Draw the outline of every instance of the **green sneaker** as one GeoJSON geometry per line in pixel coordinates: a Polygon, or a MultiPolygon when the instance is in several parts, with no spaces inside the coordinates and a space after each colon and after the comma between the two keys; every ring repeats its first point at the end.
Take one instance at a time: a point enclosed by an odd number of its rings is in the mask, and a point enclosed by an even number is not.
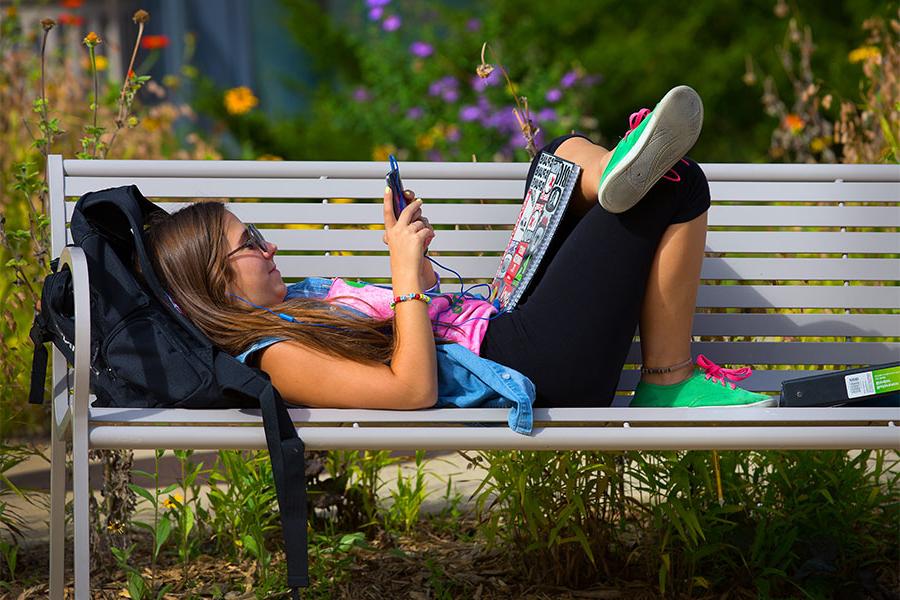
{"type": "Polygon", "coordinates": [[[677,408],[695,408],[704,407],[727,408],[760,407],[776,406],[776,399],[766,395],[747,391],[726,380],[739,381],[749,376],[752,371],[747,367],[740,369],[725,369],[708,360],[702,355],[697,356],[697,367],[693,375],[684,381],[671,385],[657,385],[640,381],[629,407],[660,408],[668,407],[677,408]]]}
{"type": "MultiPolygon", "coordinates": [[[[598,191],[599,202],[603,208],[612,213],[621,213],[635,205],[659,179],[667,174],[671,169],[694,145],[701,131],[703,118],[703,105],[698,93],[688,86],[678,86],[669,91],[652,111],[645,108],[631,115],[629,121],[629,130],[612,151],[612,155],[606,168],[602,174],[598,191]]],[[[681,180],[676,173],[673,181],[681,180]]]]}

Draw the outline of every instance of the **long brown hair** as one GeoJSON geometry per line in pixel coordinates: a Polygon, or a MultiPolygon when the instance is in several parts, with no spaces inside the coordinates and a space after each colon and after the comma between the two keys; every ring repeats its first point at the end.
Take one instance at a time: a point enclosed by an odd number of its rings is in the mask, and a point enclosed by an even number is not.
{"type": "Polygon", "coordinates": [[[218,346],[231,354],[237,355],[265,337],[291,340],[330,355],[362,362],[389,363],[394,348],[393,319],[382,320],[357,316],[338,304],[316,299],[297,298],[269,307],[274,313],[286,313],[301,323],[290,323],[267,311],[242,304],[226,294],[226,286],[235,276],[226,259],[228,248],[225,229],[226,208],[220,202],[196,202],[170,215],[165,214],[153,219],[149,225],[146,236],[152,264],[160,281],[186,316],[218,346]]]}

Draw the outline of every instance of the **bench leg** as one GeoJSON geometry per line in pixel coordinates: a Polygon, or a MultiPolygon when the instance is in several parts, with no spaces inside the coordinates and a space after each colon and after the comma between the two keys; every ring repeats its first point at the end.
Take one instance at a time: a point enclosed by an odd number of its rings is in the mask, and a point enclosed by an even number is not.
{"type": "Polygon", "coordinates": [[[89,492],[89,477],[88,436],[86,419],[80,420],[76,417],[73,421],[73,481],[74,503],[73,517],[74,523],[74,564],[75,600],[90,600],[90,556],[89,531],[90,521],[88,496],[89,492]]]}
{"type": "Polygon", "coordinates": [[[63,600],[64,594],[65,523],[66,475],[66,466],[65,439],[60,439],[60,434],[55,417],[52,421],[51,444],[51,474],[50,491],[51,495],[50,518],[50,571],[49,586],[50,600],[63,600]]]}

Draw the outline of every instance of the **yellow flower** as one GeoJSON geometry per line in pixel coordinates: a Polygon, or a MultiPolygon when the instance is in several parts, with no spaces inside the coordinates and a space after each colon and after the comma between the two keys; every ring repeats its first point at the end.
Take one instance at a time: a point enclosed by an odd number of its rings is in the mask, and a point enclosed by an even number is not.
{"type": "Polygon", "coordinates": [[[270,154],[263,154],[256,158],[261,161],[281,161],[284,159],[276,155],[270,154]]]}
{"type": "Polygon", "coordinates": [[[433,131],[430,131],[419,135],[416,139],[416,146],[421,150],[427,150],[431,149],[434,145],[434,137],[433,131]]]}
{"type": "Polygon", "coordinates": [[[381,145],[378,145],[373,148],[372,155],[373,160],[378,161],[384,161],[388,160],[389,155],[396,153],[396,147],[391,144],[385,144],[381,145]]]}
{"type": "Polygon", "coordinates": [[[813,139],[810,143],[810,148],[813,153],[821,153],[827,146],[829,139],[818,137],[813,139]]]}
{"type": "MultiPolygon", "coordinates": [[[[97,71],[100,72],[104,71],[108,68],[109,62],[106,56],[102,55],[95,55],[95,62],[97,71]]],[[[91,68],[90,60],[87,56],[82,59],[82,67],[87,70],[91,68]]]]}
{"type": "Polygon", "coordinates": [[[141,123],[142,127],[147,131],[151,132],[156,131],[161,128],[161,124],[160,120],[152,117],[146,117],[141,123]]]}
{"type": "Polygon", "coordinates": [[[163,502],[163,506],[169,509],[176,508],[183,503],[183,496],[176,492],[175,494],[171,495],[163,502]]]}
{"type": "Polygon", "coordinates": [[[226,91],[224,97],[224,104],[228,114],[237,115],[245,114],[258,105],[259,100],[247,86],[241,86],[240,87],[232,88],[226,91]]]}
{"type": "Polygon", "coordinates": [[[124,533],[125,529],[124,524],[110,521],[107,526],[108,531],[119,534],[124,533]]]}
{"type": "Polygon", "coordinates": [[[871,46],[863,46],[855,49],[849,53],[848,58],[850,63],[856,63],[865,61],[871,58],[880,59],[881,55],[880,51],[877,47],[871,46]]]}
{"type": "Polygon", "coordinates": [[[83,43],[90,48],[94,47],[102,43],[102,39],[98,35],[96,32],[91,31],[83,38],[83,43]]]}
{"type": "Polygon", "coordinates": [[[796,134],[803,130],[805,123],[803,119],[795,114],[791,113],[786,115],[784,119],[784,125],[790,130],[792,134],[796,134]]]}

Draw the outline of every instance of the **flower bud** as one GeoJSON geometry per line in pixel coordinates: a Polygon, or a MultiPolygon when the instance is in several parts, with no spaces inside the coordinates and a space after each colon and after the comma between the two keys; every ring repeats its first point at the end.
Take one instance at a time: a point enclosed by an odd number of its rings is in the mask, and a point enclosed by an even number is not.
{"type": "Polygon", "coordinates": [[[83,40],[84,45],[90,48],[92,48],[102,43],[102,39],[98,35],[96,32],[92,31],[87,34],[83,40]]]}

